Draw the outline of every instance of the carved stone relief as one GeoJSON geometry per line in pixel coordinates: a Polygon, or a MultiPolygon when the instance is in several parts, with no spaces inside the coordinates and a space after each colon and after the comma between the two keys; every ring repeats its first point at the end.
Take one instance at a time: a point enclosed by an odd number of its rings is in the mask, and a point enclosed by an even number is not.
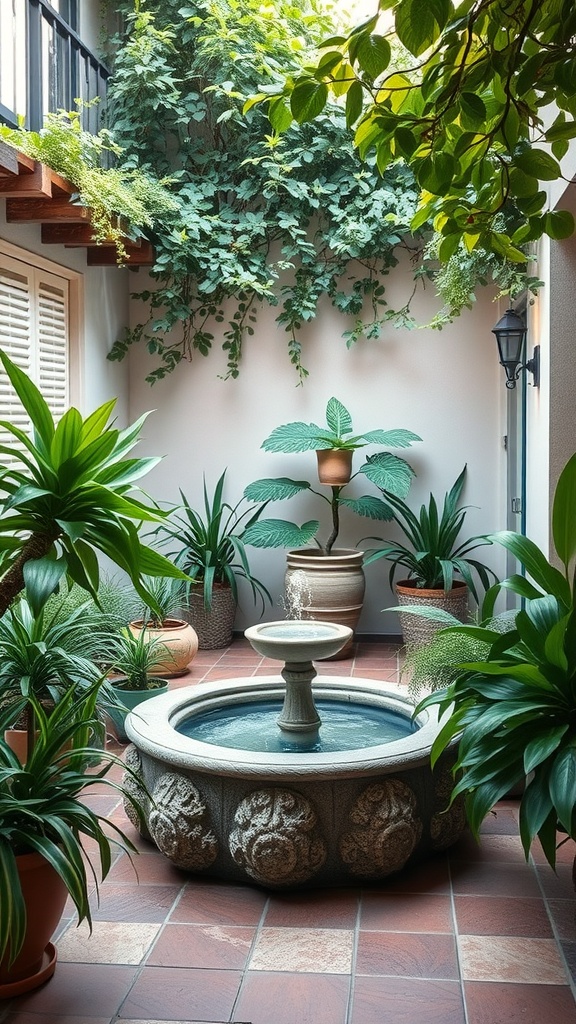
{"type": "Polygon", "coordinates": [[[235,815],[234,828],[230,835],[229,844],[233,859],[253,878],[261,883],[278,886],[301,883],[312,877],[324,863],[326,856],[326,847],[316,827],[317,817],[311,802],[299,794],[278,788],[256,790],[241,802],[235,815]]]}
{"type": "Polygon", "coordinates": [[[388,779],[382,782],[369,785],[358,797],[348,817],[353,828],[342,835],[339,844],[340,856],[353,875],[370,877],[383,877],[402,868],[419,842],[422,832],[422,824],[417,815],[417,802],[412,789],[399,779],[388,779]]]}

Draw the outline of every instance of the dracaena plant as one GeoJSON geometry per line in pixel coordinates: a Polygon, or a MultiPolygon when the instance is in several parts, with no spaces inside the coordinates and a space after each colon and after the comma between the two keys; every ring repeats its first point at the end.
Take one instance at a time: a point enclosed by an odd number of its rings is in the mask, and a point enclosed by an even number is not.
{"type": "MultiPolygon", "coordinates": [[[[313,542],[326,554],[330,553],[339,535],[341,508],[346,508],[359,515],[375,520],[391,520],[393,510],[382,498],[372,495],[349,497],[343,493],[343,486],[331,486],[327,495],[317,490],[307,481],[283,477],[260,479],[248,485],[244,492],[245,497],[255,503],[288,499],[302,493],[313,493],[329,506],[333,530],[323,544],[316,538],[321,526],[319,520],[312,520],[301,525],[278,519],[260,519],[245,531],[244,542],[259,547],[276,547],[297,548],[313,542]]],[[[405,429],[374,430],[361,434],[354,434],[351,415],[344,405],[334,397],[327,402],[325,427],[299,421],[283,425],[275,429],[262,445],[264,451],[289,453],[336,448],[353,450],[372,444],[384,445],[388,448],[408,448],[413,442],[422,440],[419,436],[405,429]]],[[[386,495],[392,494],[403,499],[408,493],[414,472],[405,460],[388,452],[381,451],[369,456],[360,468],[350,478],[365,477],[386,495]]]]}
{"type": "Polygon", "coordinates": [[[116,399],[105,403],[84,419],[76,408],[69,408],[57,424],[37,386],[0,348],[0,361],[31,423],[30,435],[11,422],[0,420],[0,429],[10,436],[11,444],[0,443],[0,455],[10,458],[10,464],[0,475],[0,617],[25,586],[33,609],[38,610],[65,575],[96,597],[99,575],[96,551],[106,555],[127,574],[144,601],[153,601],[142,582],[141,573],[186,578],[166,557],[142,543],[137,532],[142,523],[161,523],[167,514],[144,503],[134,483],[156,465],[159,459],[129,457],[138,440],[146,415],[124,430],[117,429],[111,421],[116,399]]]}
{"type": "Polygon", "coordinates": [[[560,475],[553,502],[552,535],[559,568],[528,538],[512,532],[495,533],[489,539],[501,545],[521,562],[526,575],[514,574],[487,592],[482,615],[492,616],[496,597],[502,588],[524,599],[524,607],[515,614],[514,629],[503,635],[493,629],[461,625],[448,628],[447,633],[470,637],[487,645],[484,659],[460,663],[456,679],[446,688],[423,699],[421,709],[437,703],[446,721],[431,751],[434,763],[448,744],[459,735],[457,779],[452,798],[464,792],[469,820],[476,836],[483,819],[495,803],[527,775],[528,779],[520,804],[520,833],[526,856],[535,837],[539,838],[548,861],[555,866],[557,826],[576,839],[576,588],[574,575],[576,555],[576,458],[574,454],[560,475]]]}
{"type": "Polygon", "coordinates": [[[114,754],[89,746],[92,736],[102,736],[103,728],[95,711],[99,688],[97,684],[79,697],[73,689],[69,689],[49,716],[35,697],[31,697],[38,733],[33,751],[24,766],[2,737],[9,720],[8,711],[0,711],[0,962],[12,963],[22,946],[26,932],[26,911],[17,865],[17,854],[36,852],[41,854],[52,866],[63,881],[75,907],[79,923],[85,919],[91,926],[90,887],[106,877],[111,865],[111,851],[115,846],[135,853],[133,845],[116,825],[82,802],[82,794],[94,786],[108,785],[134,803],[123,787],[108,777],[110,769],[121,762],[114,754]],[[87,853],[86,840],[91,844],[91,851],[87,853]]]}

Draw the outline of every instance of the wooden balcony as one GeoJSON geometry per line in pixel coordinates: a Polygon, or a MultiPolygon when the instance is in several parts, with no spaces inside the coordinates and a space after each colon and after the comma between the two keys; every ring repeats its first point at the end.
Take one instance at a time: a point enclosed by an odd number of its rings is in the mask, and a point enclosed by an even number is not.
{"type": "MultiPolygon", "coordinates": [[[[87,261],[90,266],[111,266],[117,263],[116,246],[111,242],[95,242],[91,226],[91,209],[75,201],[76,190],[74,185],[43,164],[37,162],[4,143],[0,141],[0,199],[6,199],[6,220],[10,223],[36,222],[41,224],[41,239],[44,244],[64,246],[68,248],[82,247],[87,249],[87,261]]],[[[133,267],[150,266],[154,263],[154,252],[152,244],[144,239],[137,241],[127,238],[124,244],[126,255],[126,265],[133,267]]]]}

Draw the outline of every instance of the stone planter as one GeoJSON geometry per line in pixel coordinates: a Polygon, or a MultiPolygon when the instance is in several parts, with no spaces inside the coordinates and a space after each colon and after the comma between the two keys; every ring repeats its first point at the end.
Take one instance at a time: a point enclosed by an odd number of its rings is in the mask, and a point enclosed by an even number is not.
{"type": "MultiPolygon", "coordinates": [[[[290,616],[336,623],[356,629],[362,610],[365,590],[365,579],[363,567],[363,552],[352,549],[334,549],[328,556],[317,549],[303,549],[288,552],[285,583],[286,589],[286,603],[290,616]]],[[[334,658],[339,659],[350,657],[353,645],[353,638],[334,658]]]]}

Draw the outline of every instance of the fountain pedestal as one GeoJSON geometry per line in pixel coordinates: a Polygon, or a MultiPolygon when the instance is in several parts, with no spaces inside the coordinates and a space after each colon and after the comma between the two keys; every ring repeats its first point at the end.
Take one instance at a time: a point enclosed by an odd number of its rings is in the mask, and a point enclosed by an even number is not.
{"type": "Polygon", "coordinates": [[[312,662],[286,662],[281,674],[286,686],[286,690],[283,707],[277,723],[282,730],[292,733],[316,734],[321,724],[321,720],[316,707],[312,691],[312,681],[317,675],[312,662]]]}

